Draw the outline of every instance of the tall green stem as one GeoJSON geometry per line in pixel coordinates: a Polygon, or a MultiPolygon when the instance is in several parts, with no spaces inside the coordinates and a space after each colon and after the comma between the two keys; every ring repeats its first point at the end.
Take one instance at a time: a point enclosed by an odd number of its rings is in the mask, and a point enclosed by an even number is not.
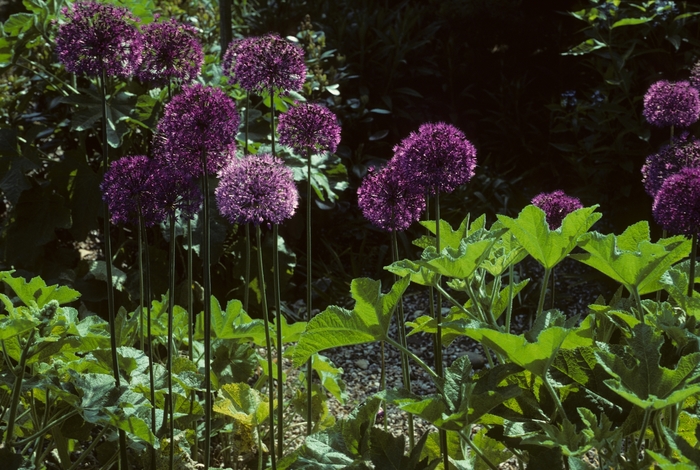
{"type": "Polygon", "coordinates": [[[546,296],[548,284],[552,268],[544,268],[544,275],[541,288],[540,296],[539,300],[536,315],[537,319],[542,313],[546,296]]]}
{"type": "Polygon", "coordinates": [[[166,376],[168,392],[167,403],[167,407],[169,415],[169,456],[170,468],[174,468],[174,411],[173,388],[172,382],[174,345],[173,334],[175,294],[175,254],[176,250],[175,235],[175,212],[171,211],[169,219],[170,228],[169,233],[170,239],[169,262],[169,286],[168,309],[168,320],[167,339],[168,343],[167,354],[167,362],[166,366],[167,372],[166,376]]]}
{"type": "Polygon", "coordinates": [[[22,389],[22,384],[26,366],[26,362],[28,358],[30,349],[34,341],[34,331],[32,330],[25,344],[21,354],[20,359],[15,376],[15,381],[12,393],[11,401],[5,437],[5,447],[10,449],[14,448],[12,443],[14,427],[22,389]]]}
{"type": "Polygon", "coordinates": [[[278,399],[277,418],[277,429],[278,433],[277,440],[277,449],[279,458],[283,458],[284,440],[284,406],[283,408],[284,398],[283,365],[282,328],[281,301],[280,278],[279,256],[278,241],[279,237],[278,232],[278,224],[273,224],[273,260],[274,282],[274,293],[275,305],[276,325],[277,361],[276,365],[277,369],[277,395],[278,399]]]}
{"type": "MultiPolygon", "coordinates": [[[[112,263],[112,252],[110,232],[110,220],[109,207],[103,202],[104,216],[103,226],[105,243],[105,258],[107,285],[108,318],[110,327],[110,335],[111,355],[113,366],[113,375],[115,379],[115,386],[118,390],[121,386],[117,349],[116,336],[115,302],[114,298],[112,263]]],[[[107,109],[106,72],[104,67],[99,81],[102,94],[102,165],[103,177],[109,166],[108,147],[108,126],[107,109]]],[[[120,467],[124,470],[128,469],[128,464],[126,435],[125,431],[120,429],[118,432],[120,445],[120,467]]]]}
{"type": "Polygon", "coordinates": [[[211,305],[210,238],[209,215],[209,186],[206,153],[203,149],[201,156],[203,172],[202,180],[203,190],[203,230],[202,249],[204,302],[203,303],[203,321],[204,363],[205,399],[204,466],[205,470],[210,467],[211,455],[212,405],[211,370],[211,305]]]}
{"type": "MultiPolygon", "coordinates": [[[[245,248],[245,263],[243,305],[244,311],[248,312],[249,306],[249,291],[251,272],[251,236],[249,224],[245,224],[245,237],[246,241],[245,248]]],[[[248,94],[246,94],[244,117],[245,122],[244,127],[244,141],[243,154],[248,156],[249,126],[249,116],[250,98],[248,94]]]]}
{"type": "Polygon", "coordinates": [[[400,351],[404,353],[418,365],[422,369],[430,376],[434,383],[439,393],[443,393],[443,388],[441,384],[440,377],[419,357],[414,353],[407,348],[402,345],[388,336],[385,340],[388,344],[396,348],[400,351]]]}
{"type": "MultiPolygon", "coordinates": [[[[194,334],[195,318],[194,307],[193,284],[193,250],[192,245],[193,241],[192,220],[188,218],[187,223],[187,242],[188,246],[187,255],[187,294],[188,316],[188,356],[193,363],[194,361],[194,334]]],[[[193,389],[190,393],[190,410],[192,411],[197,401],[196,393],[193,389]]],[[[198,456],[198,445],[199,441],[196,437],[193,441],[192,455],[198,456]]],[[[192,424],[195,437],[197,434],[197,421],[192,424]]]]}
{"type": "Polygon", "coordinates": [[[694,233],[692,237],[691,251],[688,282],[688,291],[687,296],[692,297],[694,292],[695,274],[695,268],[697,253],[698,236],[694,233]]]}
{"type": "Polygon", "coordinates": [[[505,324],[505,332],[510,334],[510,330],[512,315],[513,308],[514,286],[513,288],[514,280],[514,268],[512,262],[509,266],[509,287],[508,304],[506,313],[505,324]]]}
{"type": "MultiPolygon", "coordinates": [[[[399,341],[402,346],[407,349],[407,345],[405,323],[405,315],[403,305],[403,295],[399,300],[397,321],[399,337],[399,341]]],[[[403,381],[403,385],[406,390],[411,392],[410,366],[407,353],[401,351],[401,360],[403,381]]],[[[414,428],[414,422],[412,413],[408,413],[407,417],[408,423],[409,445],[409,450],[413,449],[415,445],[414,428]]],[[[392,250],[392,261],[396,263],[399,259],[398,243],[396,232],[392,230],[391,234],[392,250]]],[[[394,282],[398,282],[398,276],[394,273],[394,282]]]]}
{"type": "MultiPolygon", "coordinates": [[[[442,350],[442,295],[439,289],[437,294],[436,317],[436,333],[435,340],[436,344],[435,348],[436,358],[435,356],[436,371],[440,378],[444,378],[444,370],[442,350]]],[[[435,196],[436,226],[436,250],[438,254],[441,252],[440,233],[440,191],[438,187],[435,196]]],[[[443,465],[445,469],[449,469],[449,459],[447,441],[447,432],[443,429],[439,429],[440,447],[443,460],[443,465]]],[[[437,282],[438,286],[441,281],[439,276],[437,282]]]]}
{"type": "MultiPolygon", "coordinates": [[[[312,187],[311,179],[312,177],[312,171],[311,152],[307,152],[307,175],[306,194],[307,198],[306,203],[306,265],[307,281],[306,300],[306,322],[311,321],[312,315],[312,287],[313,283],[312,266],[312,234],[311,229],[312,187]]],[[[313,373],[311,360],[309,359],[306,365],[307,399],[307,435],[311,434],[313,428],[312,423],[312,373],[313,373]]]]}
{"type": "Polygon", "coordinates": [[[274,404],[275,392],[273,376],[272,346],[271,342],[269,320],[269,312],[267,302],[265,284],[261,237],[261,231],[259,225],[256,225],[256,234],[258,262],[259,284],[262,306],[267,355],[268,371],[269,418],[269,425],[271,465],[272,470],[276,470],[275,434],[274,433],[274,404]]]}

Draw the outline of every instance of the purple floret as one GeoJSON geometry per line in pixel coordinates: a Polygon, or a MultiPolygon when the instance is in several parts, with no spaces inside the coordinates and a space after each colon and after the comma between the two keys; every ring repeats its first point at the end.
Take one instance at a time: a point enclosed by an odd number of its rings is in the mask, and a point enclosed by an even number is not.
{"type": "Polygon", "coordinates": [[[298,91],[302,89],[306,76],[306,69],[303,49],[282,38],[275,34],[268,34],[263,36],[244,39],[232,42],[225,54],[223,66],[224,73],[231,78],[232,83],[239,83],[243,89],[253,93],[271,92],[282,94],[292,91],[298,91]]]}
{"type": "Polygon", "coordinates": [[[389,231],[404,231],[413,223],[419,220],[426,207],[424,192],[421,187],[415,185],[410,181],[404,180],[401,173],[391,163],[380,171],[370,170],[357,190],[358,204],[365,218],[377,227],[389,231]]]}
{"type": "Polygon", "coordinates": [[[279,116],[278,131],[279,135],[279,142],[292,148],[297,155],[307,156],[329,152],[334,153],[340,140],[340,134],[341,130],[334,113],[319,104],[299,104],[279,116]]]}
{"type": "Polygon", "coordinates": [[[644,104],[643,115],[650,124],[660,127],[688,127],[697,121],[700,117],[700,96],[697,89],[691,86],[689,81],[670,82],[665,80],[661,80],[651,85],[644,97],[644,104]]]}
{"type": "Polygon", "coordinates": [[[657,153],[648,156],[641,170],[643,176],[642,180],[646,191],[653,199],[665,180],[670,176],[678,172],[685,167],[700,167],[700,140],[686,132],[685,132],[671,144],[663,146],[657,153]]]}
{"type": "Polygon", "coordinates": [[[259,225],[264,223],[271,224],[278,224],[292,216],[298,205],[299,195],[295,185],[292,170],[285,166],[282,160],[269,154],[258,154],[230,161],[219,173],[220,182],[215,191],[216,200],[220,213],[232,223],[244,224],[249,223],[259,225]]]}
{"type": "Polygon", "coordinates": [[[407,181],[411,181],[427,190],[432,194],[438,191],[445,193],[451,192],[460,185],[468,182],[474,175],[474,170],[476,166],[476,149],[465,137],[460,130],[450,124],[440,123],[428,123],[421,125],[417,133],[412,133],[394,148],[394,156],[395,168],[402,173],[402,178],[407,181]]]}
{"type": "Polygon", "coordinates": [[[700,232],[700,168],[684,168],[677,173],[666,179],[657,193],[652,208],[653,217],[659,225],[670,233],[691,236],[700,232]]]}
{"type": "Polygon", "coordinates": [[[69,72],[95,77],[101,76],[104,69],[107,76],[130,77],[135,73],[142,59],[143,39],[135,24],[140,20],[127,9],[109,4],[90,1],[79,1],[74,4],[71,11],[67,6],[61,10],[67,21],[59,25],[56,37],[56,52],[60,61],[69,72]]]}
{"type": "Polygon", "coordinates": [[[234,102],[220,89],[196,83],[185,88],[166,105],[163,116],[157,126],[157,131],[154,137],[154,155],[168,165],[181,170],[193,177],[200,176],[203,172],[202,157],[206,157],[208,173],[216,173],[230,158],[235,158],[236,138],[240,121],[234,102]]]}
{"type": "Polygon", "coordinates": [[[567,215],[575,210],[583,208],[581,201],[577,198],[566,195],[563,191],[559,190],[549,193],[543,193],[539,194],[532,199],[531,203],[544,211],[546,216],[546,220],[551,230],[555,230],[559,228],[567,215]]]}
{"type": "Polygon", "coordinates": [[[164,86],[172,79],[178,79],[185,83],[189,83],[199,75],[204,57],[203,51],[194,28],[171,19],[170,21],[158,23],[152,23],[143,27],[144,48],[143,53],[143,60],[138,74],[139,80],[152,83],[158,86],[164,86]]]}

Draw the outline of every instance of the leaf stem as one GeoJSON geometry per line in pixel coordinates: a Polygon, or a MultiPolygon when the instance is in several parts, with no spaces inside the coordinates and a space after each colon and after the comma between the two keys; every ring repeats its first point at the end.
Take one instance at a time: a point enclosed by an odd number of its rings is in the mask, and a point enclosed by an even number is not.
{"type": "Polygon", "coordinates": [[[691,247],[689,272],[688,283],[688,297],[692,297],[694,292],[695,274],[695,266],[696,262],[697,250],[698,238],[697,233],[694,233],[692,237],[692,243],[691,247]]]}
{"type": "Polygon", "coordinates": [[[278,399],[277,416],[278,435],[277,438],[277,451],[280,460],[283,456],[284,442],[284,407],[283,409],[284,397],[283,364],[282,327],[281,301],[280,278],[279,255],[278,238],[279,240],[278,228],[278,224],[273,224],[273,260],[274,282],[274,292],[276,323],[277,361],[277,395],[278,399]]]}
{"type": "Polygon", "coordinates": [[[210,466],[211,453],[212,411],[211,364],[211,276],[209,210],[209,187],[206,152],[203,148],[201,154],[202,167],[203,203],[203,237],[201,242],[203,270],[203,288],[204,292],[203,311],[203,328],[204,356],[205,406],[204,455],[204,466],[207,470],[210,466]]]}
{"type": "Polygon", "coordinates": [[[547,378],[547,372],[546,369],[542,377],[545,387],[549,393],[555,403],[557,411],[563,419],[568,419],[562,403],[558,395],[547,378]]]}
{"type": "Polygon", "coordinates": [[[548,268],[544,267],[544,275],[542,283],[541,291],[536,314],[536,319],[540,316],[543,310],[547,289],[548,283],[552,268],[548,268]]]}
{"type": "Polygon", "coordinates": [[[13,445],[12,441],[15,421],[17,414],[22,388],[22,384],[26,366],[26,362],[29,355],[29,350],[34,341],[34,330],[32,330],[25,344],[21,354],[20,359],[15,376],[15,382],[13,388],[11,401],[6,431],[5,442],[5,447],[13,450],[13,445]]]}
{"type": "Polygon", "coordinates": [[[505,332],[510,334],[511,321],[512,317],[513,305],[514,291],[513,287],[514,279],[514,268],[512,262],[509,266],[509,287],[508,302],[505,321],[505,332]]]}
{"type": "MultiPolygon", "coordinates": [[[[312,195],[312,185],[311,181],[312,175],[312,156],[310,150],[307,153],[307,178],[306,191],[307,195],[306,208],[306,267],[307,279],[306,302],[306,319],[307,323],[311,321],[312,315],[312,288],[313,284],[312,265],[312,229],[311,225],[312,195]]],[[[312,429],[312,376],[313,372],[310,358],[306,363],[307,401],[307,435],[311,435],[312,429]]]]}
{"type": "Polygon", "coordinates": [[[167,406],[169,414],[169,425],[168,429],[169,445],[169,460],[170,468],[174,468],[174,408],[172,374],[173,376],[173,360],[174,348],[173,331],[174,315],[175,293],[175,256],[176,252],[175,227],[175,213],[174,210],[170,213],[169,222],[170,249],[169,252],[169,286],[168,309],[168,320],[167,339],[168,343],[167,354],[167,372],[166,376],[168,393],[167,402],[167,406]]]}
{"type": "Polygon", "coordinates": [[[440,382],[440,377],[421,359],[410,350],[394,340],[389,337],[383,339],[389,344],[396,348],[400,351],[404,353],[414,361],[429,375],[434,382],[439,392],[443,394],[443,388],[440,382]]]}
{"type": "Polygon", "coordinates": [[[650,406],[645,411],[639,437],[637,443],[637,450],[641,449],[644,439],[645,434],[649,421],[652,409],[650,406]]]}
{"type": "Polygon", "coordinates": [[[498,470],[498,468],[484,453],[469,437],[464,431],[465,430],[460,430],[459,433],[460,436],[475,453],[479,457],[483,460],[486,465],[493,470],[498,470]]]}

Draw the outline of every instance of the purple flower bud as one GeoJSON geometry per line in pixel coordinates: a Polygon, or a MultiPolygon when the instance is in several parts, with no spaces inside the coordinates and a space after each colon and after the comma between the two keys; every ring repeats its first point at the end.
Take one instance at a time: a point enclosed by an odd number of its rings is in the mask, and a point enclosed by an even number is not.
{"type": "Polygon", "coordinates": [[[179,79],[186,83],[190,82],[199,75],[204,56],[194,28],[171,19],[170,21],[159,23],[152,23],[142,27],[144,40],[143,59],[138,75],[139,79],[145,82],[150,82],[158,86],[164,86],[172,79],[179,79]]]}
{"type": "Polygon", "coordinates": [[[258,154],[230,161],[219,173],[220,182],[215,191],[216,200],[221,214],[232,223],[244,224],[249,223],[259,225],[263,223],[278,224],[292,216],[298,205],[299,195],[295,185],[291,169],[285,166],[282,160],[269,154],[258,154]]]}
{"type": "Polygon", "coordinates": [[[653,199],[665,180],[673,174],[677,173],[684,167],[700,167],[700,140],[684,131],[672,144],[663,146],[657,153],[648,156],[641,170],[643,177],[642,181],[646,191],[653,199]]]}
{"type": "Polygon", "coordinates": [[[460,130],[450,124],[440,123],[428,123],[421,125],[417,133],[412,133],[394,148],[394,154],[395,168],[402,173],[402,179],[421,186],[433,194],[439,191],[445,193],[451,192],[460,185],[468,182],[474,175],[474,170],[476,166],[476,150],[460,130]]]}
{"type": "Polygon", "coordinates": [[[259,37],[249,38],[232,42],[226,52],[223,61],[223,71],[235,83],[239,83],[241,87],[249,92],[254,92],[259,94],[263,92],[273,92],[283,94],[290,91],[300,91],[306,78],[306,67],[304,61],[304,53],[301,48],[275,34],[269,34],[259,37]]]}
{"type": "Polygon", "coordinates": [[[334,113],[319,104],[297,104],[297,105],[279,116],[277,132],[279,133],[279,142],[292,148],[297,155],[307,156],[329,152],[334,153],[340,140],[340,134],[341,130],[334,113]]]}
{"type": "Polygon", "coordinates": [[[164,114],[157,126],[157,131],[154,137],[154,153],[156,157],[172,167],[177,168],[196,178],[203,173],[202,158],[206,157],[208,173],[216,173],[230,158],[235,158],[236,138],[240,121],[234,102],[220,89],[196,84],[186,87],[165,106],[164,114]]]}
{"type": "Polygon", "coordinates": [[[577,198],[566,195],[563,191],[559,190],[549,193],[543,193],[539,194],[532,199],[531,203],[544,211],[546,216],[546,220],[551,230],[555,230],[559,228],[567,215],[575,210],[583,208],[581,201],[577,198]]]}
{"type": "Polygon", "coordinates": [[[643,115],[650,124],[660,127],[674,126],[679,127],[687,127],[696,122],[700,117],[700,96],[695,88],[687,81],[670,82],[665,80],[661,80],[651,85],[644,97],[644,104],[643,115]]]}
{"type": "Polygon", "coordinates": [[[69,72],[77,74],[83,73],[91,77],[101,76],[103,69],[108,76],[129,77],[135,73],[142,59],[143,39],[135,24],[140,20],[127,9],[109,4],[90,1],[77,1],[71,12],[67,6],[61,10],[67,21],[59,26],[56,38],[56,50],[59,60],[69,72]]]}
{"type": "Polygon", "coordinates": [[[667,178],[661,186],[656,195],[652,208],[652,213],[657,223],[671,234],[680,234],[691,236],[700,232],[700,168],[683,168],[677,173],[667,178]]]}
{"type": "Polygon", "coordinates": [[[377,227],[389,231],[402,231],[406,229],[414,222],[419,220],[426,207],[424,192],[421,187],[414,184],[409,180],[403,179],[402,173],[396,170],[394,162],[390,162],[388,166],[380,171],[370,170],[358,189],[358,204],[363,213],[364,217],[377,227]]]}

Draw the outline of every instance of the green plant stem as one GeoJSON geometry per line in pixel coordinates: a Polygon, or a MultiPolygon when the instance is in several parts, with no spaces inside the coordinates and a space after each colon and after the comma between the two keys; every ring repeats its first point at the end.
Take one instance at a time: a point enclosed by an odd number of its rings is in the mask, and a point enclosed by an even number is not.
{"type": "MultiPolygon", "coordinates": [[[[312,267],[312,243],[311,222],[312,194],[311,173],[312,169],[311,160],[311,152],[307,152],[307,178],[306,191],[307,195],[306,208],[306,267],[307,279],[306,302],[306,319],[307,323],[311,321],[312,315],[312,286],[313,282],[312,267]]],[[[311,359],[308,359],[306,366],[307,397],[307,414],[306,418],[307,424],[307,435],[311,434],[313,428],[312,423],[312,398],[313,394],[312,387],[312,376],[313,372],[311,359]]]]}
{"type": "Polygon", "coordinates": [[[510,334],[511,321],[512,317],[513,305],[514,291],[513,287],[514,279],[514,268],[512,262],[509,266],[509,289],[508,302],[505,320],[505,332],[510,334]]]}
{"type": "Polygon", "coordinates": [[[421,359],[407,348],[402,345],[391,338],[386,336],[385,340],[386,342],[396,348],[400,351],[404,353],[410,358],[430,376],[439,392],[443,394],[443,389],[440,383],[440,377],[421,359]]]}
{"type": "MultiPolygon", "coordinates": [[[[115,306],[113,287],[112,258],[112,252],[110,230],[110,220],[109,207],[103,202],[104,219],[103,224],[104,235],[107,288],[108,317],[110,328],[110,333],[111,355],[113,366],[113,375],[115,379],[115,386],[118,390],[121,386],[116,338],[116,329],[115,306]]],[[[106,72],[103,67],[100,81],[99,79],[102,98],[102,163],[103,177],[109,166],[108,147],[108,131],[106,78],[106,72]]],[[[127,444],[125,431],[120,428],[118,432],[119,438],[119,449],[120,467],[124,470],[128,469],[127,444]]]]}
{"type": "Polygon", "coordinates": [[[548,283],[552,268],[544,268],[544,275],[537,309],[536,314],[537,319],[542,313],[546,295],[548,283]]]}
{"type": "Polygon", "coordinates": [[[644,439],[646,429],[648,425],[652,409],[653,408],[649,407],[645,411],[643,419],[642,426],[640,429],[640,435],[637,441],[637,450],[641,449],[644,439]]]}
{"type": "Polygon", "coordinates": [[[15,421],[17,414],[22,388],[22,384],[26,366],[26,362],[29,355],[29,350],[34,341],[34,331],[32,330],[25,344],[21,354],[20,359],[15,376],[15,380],[13,388],[5,438],[5,447],[12,450],[14,446],[12,442],[15,421]]]}
{"type": "Polygon", "coordinates": [[[546,376],[546,370],[542,377],[543,382],[547,390],[555,403],[557,411],[563,419],[568,419],[562,403],[557,393],[554,389],[549,381],[546,376]]]}
{"type": "Polygon", "coordinates": [[[694,233],[692,237],[691,249],[690,258],[689,273],[688,282],[688,297],[692,297],[694,293],[695,273],[695,268],[697,253],[698,236],[694,233]]]}
{"type": "Polygon", "coordinates": [[[244,311],[249,312],[249,296],[251,272],[251,257],[250,228],[249,224],[245,224],[245,260],[244,283],[243,303],[243,307],[244,311]]]}
{"type": "MultiPolygon", "coordinates": [[[[140,299],[140,309],[139,320],[141,327],[141,346],[148,355],[149,371],[149,378],[151,409],[151,430],[155,436],[156,430],[156,414],[155,391],[155,385],[153,365],[152,344],[150,310],[150,292],[147,296],[146,277],[147,277],[144,264],[145,251],[144,249],[145,227],[143,221],[143,215],[139,205],[138,218],[138,234],[137,238],[138,242],[139,263],[140,299]],[[146,336],[148,344],[144,345],[144,323],[143,319],[145,310],[148,309],[146,317],[148,331],[146,336]]],[[[156,467],[156,450],[154,446],[150,446],[149,453],[152,468],[156,467]]]]}
{"type": "Polygon", "coordinates": [[[84,459],[89,456],[97,445],[101,443],[102,438],[108,429],[108,426],[103,426],[102,430],[98,434],[92,441],[88,447],[83,450],[68,470],[77,470],[80,466],[84,459]]]}
{"type": "Polygon", "coordinates": [[[636,286],[635,286],[630,290],[632,290],[632,294],[638,307],[638,318],[643,324],[645,321],[644,317],[645,317],[641,299],[639,292],[636,286]]]}
{"type": "Polygon", "coordinates": [[[17,447],[21,447],[30,443],[48,432],[53,427],[61,424],[72,417],[80,413],[77,409],[75,409],[58,418],[52,418],[48,424],[44,426],[41,430],[21,440],[16,441],[12,444],[17,447]]]}
{"type": "Polygon", "coordinates": [[[284,400],[284,393],[282,345],[282,326],[281,303],[280,275],[278,237],[278,224],[273,224],[273,260],[274,282],[274,289],[276,324],[277,360],[277,395],[278,399],[277,416],[277,429],[278,433],[277,440],[277,451],[279,459],[283,458],[284,440],[284,410],[283,406],[284,400]]]}
{"type": "MultiPolygon", "coordinates": [[[[194,333],[195,319],[194,308],[193,285],[193,250],[192,245],[193,239],[192,220],[187,218],[187,242],[188,246],[187,255],[187,294],[188,316],[188,354],[191,361],[195,364],[194,353],[194,333]]],[[[196,391],[192,390],[190,393],[190,411],[192,411],[197,400],[196,391]]],[[[199,438],[193,439],[192,455],[197,456],[198,450],[199,438]]],[[[195,437],[197,434],[197,423],[195,420],[192,425],[195,437]]]]}
{"type": "Polygon", "coordinates": [[[202,180],[203,190],[203,228],[202,249],[204,302],[203,303],[203,322],[204,362],[205,407],[204,412],[205,416],[204,445],[204,469],[210,468],[211,454],[212,408],[211,365],[211,276],[209,210],[209,186],[206,153],[203,149],[201,156],[203,172],[202,180]]]}
{"type": "Polygon", "coordinates": [[[170,238],[169,263],[168,322],[167,339],[168,343],[167,354],[167,372],[166,376],[168,392],[167,405],[169,416],[169,425],[168,429],[169,443],[169,458],[170,468],[174,468],[174,408],[172,375],[173,373],[173,360],[174,348],[173,331],[174,315],[175,293],[175,256],[176,252],[175,229],[175,212],[171,211],[169,218],[169,234],[170,238]]]}
{"type": "MultiPolygon", "coordinates": [[[[399,300],[397,321],[399,337],[399,341],[402,346],[408,348],[407,344],[405,322],[405,316],[403,304],[403,295],[399,300]]],[[[411,392],[410,366],[407,353],[401,351],[401,358],[403,385],[406,390],[411,392]]],[[[415,445],[413,414],[409,413],[407,414],[409,441],[409,450],[413,449],[415,445]]],[[[392,230],[391,234],[392,250],[392,261],[396,263],[399,259],[398,242],[396,232],[392,230]]],[[[398,275],[393,274],[394,282],[398,282],[398,275]]]]}
{"type": "Polygon", "coordinates": [[[472,441],[468,435],[464,430],[460,430],[459,433],[460,436],[466,443],[475,453],[478,457],[482,459],[487,466],[493,470],[498,470],[498,466],[496,466],[476,444],[472,441]]]}
{"type": "Polygon", "coordinates": [[[274,406],[275,392],[273,376],[272,346],[270,334],[269,313],[266,296],[261,237],[260,225],[256,225],[256,234],[258,262],[259,284],[262,306],[262,312],[265,331],[266,349],[268,368],[269,421],[270,437],[270,446],[271,466],[272,470],[276,470],[275,436],[274,429],[274,406]]]}

